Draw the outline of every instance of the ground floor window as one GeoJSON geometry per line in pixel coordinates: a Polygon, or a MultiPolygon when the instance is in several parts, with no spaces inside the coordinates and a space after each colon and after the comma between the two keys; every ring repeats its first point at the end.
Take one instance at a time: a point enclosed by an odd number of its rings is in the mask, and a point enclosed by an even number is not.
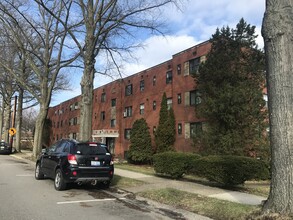
{"type": "Polygon", "coordinates": [[[194,123],[190,123],[190,137],[196,137],[200,134],[202,133],[202,122],[196,122],[194,123]]]}

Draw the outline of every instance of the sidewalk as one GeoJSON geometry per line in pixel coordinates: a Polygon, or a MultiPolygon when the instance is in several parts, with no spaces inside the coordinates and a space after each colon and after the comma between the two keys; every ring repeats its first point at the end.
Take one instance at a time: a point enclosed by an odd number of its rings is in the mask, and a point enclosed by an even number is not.
{"type": "MultiPolygon", "coordinates": [[[[251,205],[257,205],[261,204],[263,200],[267,198],[263,197],[241,192],[227,190],[215,187],[211,187],[191,182],[167,179],[154,176],[150,175],[147,175],[131,171],[123,170],[116,167],[114,173],[119,176],[126,177],[139,180],[147,183],[140,186],[127,188],[123,189],[133,193],[136,193],[148,190],[155,189],[165,188],[167,187],[176,189],[205,196],[233,202],[251,205]]],[[[31,158],[32,152],[27,150],[22,150],[22,153],[11,154],[14,158],[25,159],[31,158]]]]}

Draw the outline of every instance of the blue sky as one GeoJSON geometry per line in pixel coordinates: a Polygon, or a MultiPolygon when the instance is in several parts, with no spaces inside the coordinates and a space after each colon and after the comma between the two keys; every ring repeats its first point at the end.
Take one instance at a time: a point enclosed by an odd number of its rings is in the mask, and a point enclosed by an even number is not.
{"type": "MultiPolygon", "coordinates": [[[[167,32],[165,36],[147,36],[142,40],[143,48],[137,50],[133,55],[138,59],[123,63],[123,77],[131,75],[158,64],[163,62],[172,58],[172,55],[209,39],[218,27],[228,26],[234,28],[242,17],[248,23],[256,26],[256,31],[259,36],[257,42],[261,49],[263,46],[263,40],[261,36],[261,25],[265,9],[265,0],[218,0],[214,1],[186,0],[180,11],[173,6],[164,9],[161,16],[167,21],[166,26],[167,32]]],[[[71,72],[71,79],[70,83],[71,91],[64,91],[54,95],[52,99],[51,107],[76,96],[80,95],[80,81],[82,72],[71,72]]],[[[99,75],[96,75],[94,87],[96,88],[117,79],[120,75],[116,74],[112,78],[99,75]]]]}

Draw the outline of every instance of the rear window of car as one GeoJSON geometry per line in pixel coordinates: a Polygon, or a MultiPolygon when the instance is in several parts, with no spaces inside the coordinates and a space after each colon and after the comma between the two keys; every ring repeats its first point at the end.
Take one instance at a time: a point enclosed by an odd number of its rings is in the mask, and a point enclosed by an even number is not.
{"type": "Polygon", "coordinates": [[[73,147],[73,152],[74,154],[87,155],[103,155],[108,154],[110,155],[106,145],[93,143],[80,143],[82,144],[78,144],[73,147]]]}

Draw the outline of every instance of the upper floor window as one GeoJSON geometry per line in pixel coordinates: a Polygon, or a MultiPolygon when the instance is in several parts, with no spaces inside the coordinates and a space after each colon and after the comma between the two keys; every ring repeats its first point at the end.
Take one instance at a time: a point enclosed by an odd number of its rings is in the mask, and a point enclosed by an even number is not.
{"type": "Polygon", "coordinates": [[[105,119],[105,111],[102,111],[101,114],[101,120],[104,121],[105,119]]]}
{"type": "Polygon", "coordinates": [[[172,71],[168,71],[166,74],[166,84],[168,84],[172,83],[172,71]]]}
{"type": "Polygon", "coordinates": [[[106,93],[102,93],[101,98],[101,102],[105,102],[106,100],[106,93]]]}
{"type": "Polygon", "coordinates": [[[145,80],[141,80],[140,83],[140,91],[144,91],[145,86],[144,81],[145,80]]]}
{"type": "Polygon", "coordinates": [[[131,139],[130,138],[131,129],[125,129],[124,132],[124,138],[127,140],[131,139]]]}
{"type": "Polygon", "coordinates": [[[153,101],[153,110],[156,110],[156,101],[153,101]]]}
{"type": "Polygon", "coordinates": [[[193,59],[189,61],[189,73],[192,74],[198,74],[198,70],[200,62],[200,57],[193,59]]]}
{"type": "Polygon", "coordinates": [[[178,95],[177,93],[177,103],[180,104],[182,103],[182,97],[180,92],[178,95]]]}
{"type": "Polygon", "coordinates": [[[126,107],[124,113],[124,117],[131,117],[132,115],[132,106],[128,106],[130,107],[126,107]]]}
{"type": "Polygon", "coordinates": [[[168,98],[167,101],[168,110],[170,110],[172,107],[172,98],[168,98]]]}
{"type": "Polygon", "coordinates": [[[116,99],[111,99],[111,107],[115,107],[116,105],[116,99]]]}
{"type": "Polygon", "coordinates": [[[132,84],[130,84],[126,86],[125,89],[125,95],[128,96],[132,94],[133,93],[132,84]]]}
{"type": "Polygon", "coordinates": [[[198,90],[194,90],[190,92],[190,105],[197,105],[201,103],[201,95],[199,91],[198,90]]]}
{"type": "Polygon", "coordinates": [[[181,73],[181,64],[178,64],[177,67],[177,74],[180,75],[181,73]]]}
{"type": "Polygon", "coordinates": [[[115,127],[116,125],[116,119],[111,119],[110,124],[111,127],[115,127]]]}
{"type": "Polygon", "coordinates": [[[143,115],[144,113],[144,104],[140,104],[140,115],[143,115]]]}
{"type": "Polygon", "coordinates": [[[77,125],[77,117],[76,117],[74,118],[73,119],[73,125],[77,125]]]}
{"type": "Polygon", "coordinates": [[[156,76],[153,76],[153,86],[157,85],[156,84],[156,76]]]}

